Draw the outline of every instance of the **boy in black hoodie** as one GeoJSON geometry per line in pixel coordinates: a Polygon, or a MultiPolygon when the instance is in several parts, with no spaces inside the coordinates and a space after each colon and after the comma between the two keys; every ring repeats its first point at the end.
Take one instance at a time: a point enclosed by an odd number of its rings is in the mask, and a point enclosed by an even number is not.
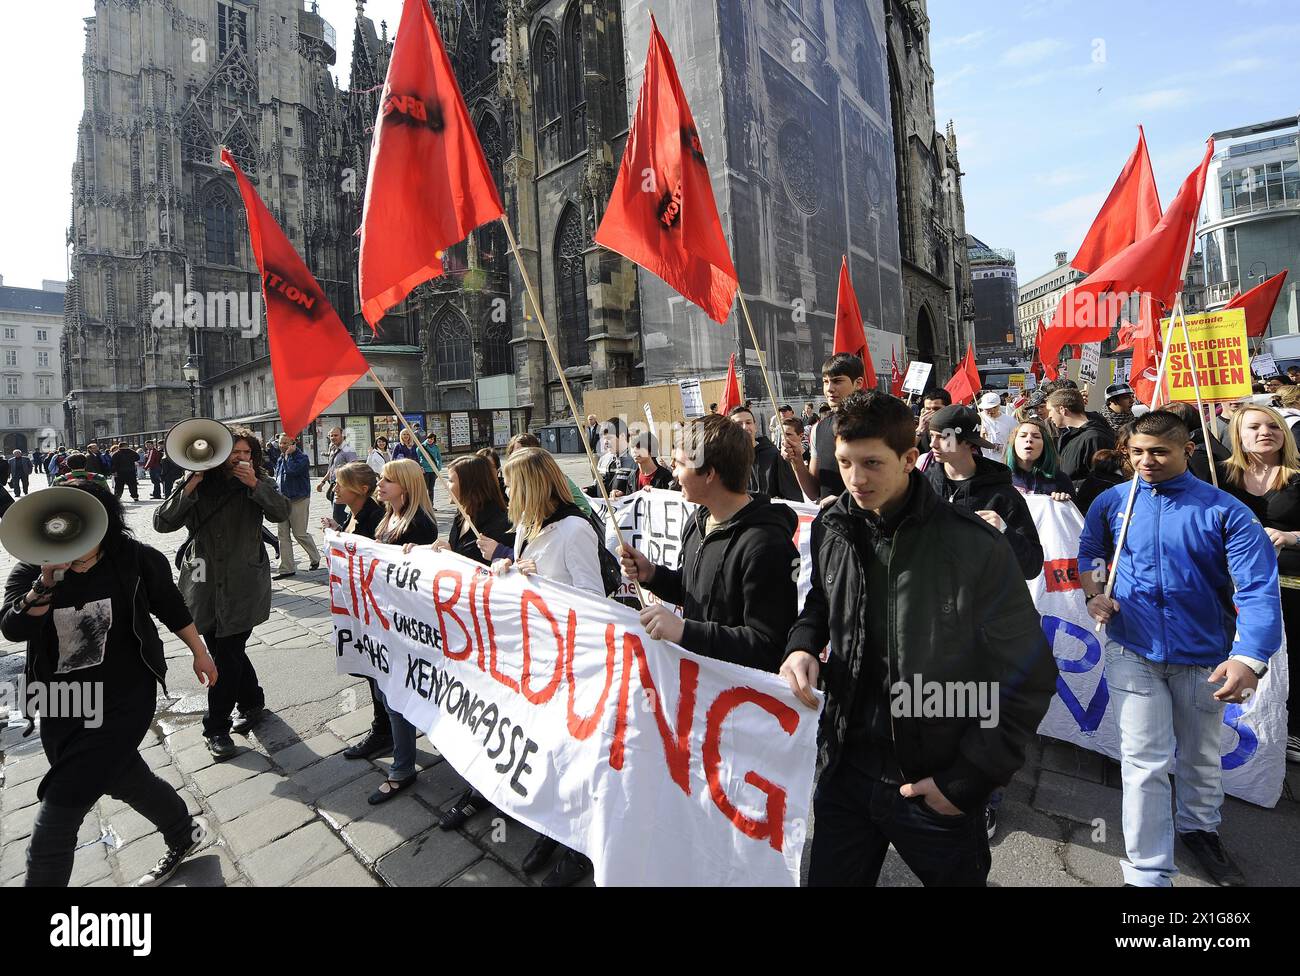
{"type": "Polygon", "coordinates": [[[787,635],[797,616],[797,583],[800,559],[792,539],[798,521],[792,509],[747,491],[754,452],[752,437],[738,425],[723,416],[711,415],[692,422],[684,432],[684,442],[674,450],[674,474],[687,501],[700,505],[683,533],[679,568],[655,565],[635,549],[619,548],[625,574],[668,604],[682,607],[682,618],[662,604],[642,610],[640,619],[650,637],[677,643],[690,652],[774,673],[780,667],[787,635]]]}

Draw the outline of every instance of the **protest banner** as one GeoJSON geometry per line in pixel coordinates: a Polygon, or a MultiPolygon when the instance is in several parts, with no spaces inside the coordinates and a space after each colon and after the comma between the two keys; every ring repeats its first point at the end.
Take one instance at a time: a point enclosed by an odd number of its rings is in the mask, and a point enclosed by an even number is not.
{"type": "Polygon", "coordinates": [[[915,394],[923,394],[925,390],[925,385],[933,367],[931,363],[912,361],[909,366],[901,388],[904,393],[915,394]]]}
{"type": "Polygon", "coordinates": [[[1079,377],[1078,382],[1082,385],[1091,385],[1096,383],[1098,375],[1098,369],[1100,361],[1100,342],[1083,344],[1079,368],[1079,377]]]}
{"type": "Polygon", "coordinates": [[[454,554],[419,548],[410,552],[343,533],[326,532],[337,673],[372,676],[390,705],[421,730],[458,773],[505,813],[591,858],[599,885],[798,885],[816,758],[816,729],[820,712],[797,703],[780,677],[693,654],[647,636],[634,610],[570,587],[513,572],[497,578],[482,566],[454,554]]]}
{"type": "MultiPolygon", "coordinates": [[[[1078,546],[1084,520],[1074,504],[1055,502],[1047,495],[1026,495],[1045,556],[1044,573],[1029,583],[1032,597],[1043,619],[1043,627],[1060,670],[1057,689],[1038,732],[1119,759],[1119,730],[1105,677],[1104,634],[1098,634],[1087,611],[1077,569],[1078,546]]],[[[1284,777],[1287,728],[1286,702],[1289,686],[1286,648],[1274,654],[1255,695],[1242,705],[1229,704],[1224,708],[1222,740],[1223,783],[1225,792],[1261,806],[1273,807],[1280,796],[1284,777]]]]}
{"type": "Polygon", "coordinates": [[[695,419],[704,416],[705,412],[700,382],[698,378],[679,381],[680,392],[684,416],[688,419],[695,419]]]}
{"type": "Polygon", "coordinates": [[[1262,353],[1255,356],[1251,361],[1251,370],[1254,375],[1262,379],[1268,377],[1274,376],[1279,374],[1279,370],[1277,366],[1273,354],[1262,353]]]}
{"type": "MultiPolygon", "coordinates": [[[[1169,330],[1166,387],[1171,400],[1196,403],[1196,394],[1192,371],[1193,364],[1199,381],[1201,400],[1209,402],[1235,400],[1252,394],[1252,383],[1249,369],[1245,317],[1245,309],[1226,309],[1219,311],[1185,316],[1192,349],[1190,358],[1181,325],[1169,330]]],[[[1161,320],[1161,334],[1165,335],[1170,319],[1161,320]]]]}

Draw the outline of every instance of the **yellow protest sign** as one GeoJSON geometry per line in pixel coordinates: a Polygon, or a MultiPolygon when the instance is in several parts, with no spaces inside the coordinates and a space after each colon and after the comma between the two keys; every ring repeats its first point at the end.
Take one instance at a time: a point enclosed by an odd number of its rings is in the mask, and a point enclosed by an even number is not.
{"type": "Polygon", "coordinates": [[[1170,330],[1168,318],[1161,321],[1161,332],[1168,337],[1168,356],[1166,386],[1169,400],[1195,403],[1196,392],[1191,369],[1195,368],[1202,401],[1224,401],[1240,399],[1252,393],[1252,380],[1249,366],[1244,309],[1226,309],[1219,311],[1185,316],[1191,346],[1190,355],[1181,325],[1177,323],[1170,330]]]}

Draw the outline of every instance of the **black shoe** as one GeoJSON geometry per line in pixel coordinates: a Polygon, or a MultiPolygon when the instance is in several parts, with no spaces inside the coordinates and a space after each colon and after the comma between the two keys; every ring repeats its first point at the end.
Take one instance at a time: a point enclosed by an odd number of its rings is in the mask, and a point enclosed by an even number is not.
{"type": "Polygon", "coordinates": [[[240,716],[233,721],[231,728],[231,734],[245,735],[265,717],[267,711],[263,706],[242,712],[240,716]]]}
{"type": "Polygon", "coordinates": [[[1225,887],[1241,887],[1247,884],[1245,878],[1225,850],[1217,833],[1205,831],[1191,831],[1177,835],[1196,857],[1199,862],[1217,885],[1225,887]]]}
{"type": "Polygon", "coordinates": [[[584,878],[591,867],[591,863],[586,857],[571,850],[567,850],[550,873],[545,877],[541,883],[543,887],[565,887],[573,885],[584,878]]]}
{"type": "Polygon", "coordinates": [[[986,806],[985,811],[985,823],[988,840],[993,839],[997,830],[997,808],[992,806],[986,806]]]}
{"type": "Polygon", "coordinates": [[[205,738],[207,747],[212,756],[219,762],[227,760],[238,754],[239,749],[234,743],[229,734],[218,734],[205,738]]]}
{"type": "Polygon", "coordinates": [[[131,887],[153,887],[162,885],[175,873],[184,859],[201,845],[206,835],[204,828],[195,821],[190,837],[181,845],[168,848],[153,869],[136,881],[131,887]]]}
{"type": "Polygon", "coordinates": [[[544,835],[539,837],[522,862],[522,870],[526,873],[534,873],[546,865],[558,847],[558,842],[544,835]]]}
{"type": "Polygon", "coordinates": [[[273,576],[273,580],[280,580],[286,578],[295,576],[297,572],[288,572],[284,573],[279,573],[273,576]]]}
{"type": "Polygon", "coordinates": [[[366,759],[385,754],[392,749],[394,743],[391,734],[383,734],[372,731],[364,739],[344,750],[343,754],[346,759],[366,759]]]}
{"type": "Polygon", "coordinates": [[[438,825],[443,831],[449,831],[460,827],[476,814],[490,805],[484,796],[474,789],[464,792],[454,805],[441,815],[438,825]]]}
{"type": "Polygon", "coordinates": [[[319,566],[319,562],[314,562],[310,564],[309,570],[314,572],[318,570],[319,566]]]}

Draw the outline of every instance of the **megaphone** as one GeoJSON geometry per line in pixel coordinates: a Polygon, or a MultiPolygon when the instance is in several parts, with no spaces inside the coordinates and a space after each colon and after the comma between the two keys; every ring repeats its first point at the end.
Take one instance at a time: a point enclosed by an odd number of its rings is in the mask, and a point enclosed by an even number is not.
{"type": "Polygon", "coordinates": [[[195,418],[180,422],[172,427],[165,438],[165,454],[181,468],[193,471],[205,471],[219,467],[228,459],[233,449],[234,438],[229,428],[217,421],[204,418],[195,418]]]}
{"type": "Polygon", "coordinates": [[[108,514],[103,504],[90,493],[72,487],[56,486],[34,492],[20,499],[9,508],[0,522],[0,545],[15,558],[22,562],[32,564],[72,562],[90,552],[104,537],[108,528],[108,514]]]}

